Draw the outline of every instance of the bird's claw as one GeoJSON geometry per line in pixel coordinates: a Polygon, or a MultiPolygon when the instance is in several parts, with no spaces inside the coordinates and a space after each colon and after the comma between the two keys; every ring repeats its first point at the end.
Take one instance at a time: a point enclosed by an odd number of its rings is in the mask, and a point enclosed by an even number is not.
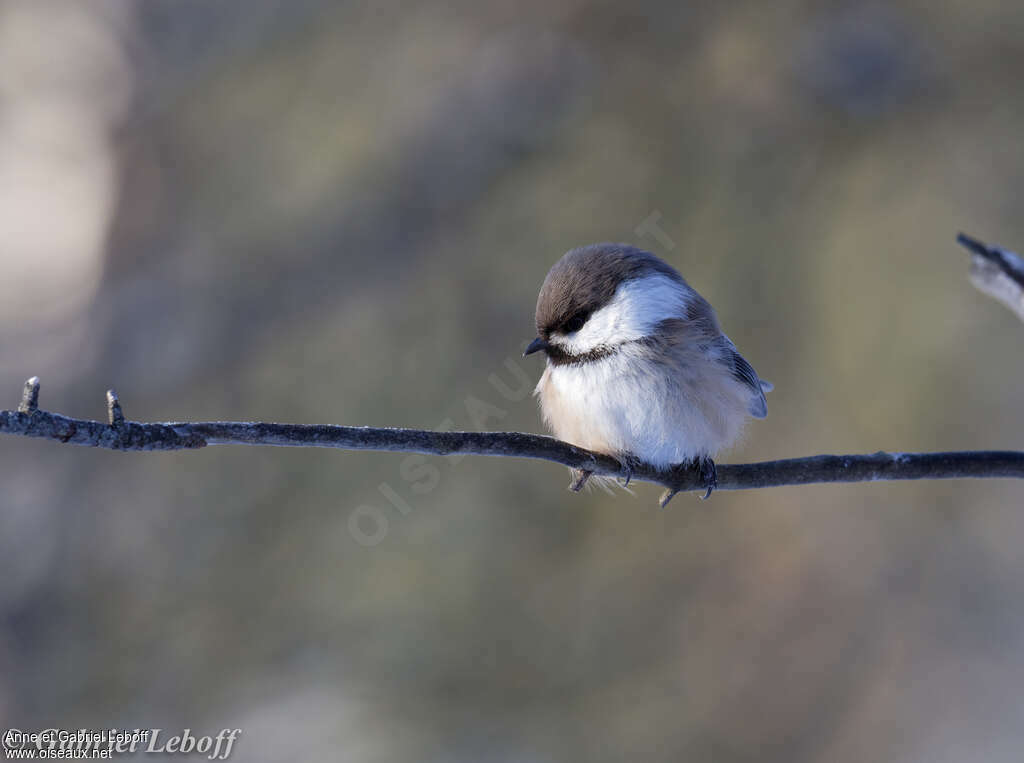
{"type": "Polygon", "coordinates": [[[685,477],[692,477],[693,471],[696,470],[701,480],[701,486],[707,490],[701,500],[707,500],[717,487],[717,471],[714,461],[709,457],[702,457],[689,464],[681,464],[673,469],[679,473],[679,479],[677,484],[667,488],[659,500],[660,507],[665,508],[672,498],[679,493],[681,489],[678,485],[682,485],[685,477]]]}
{"type": "Polygon", "coordinates": [[[624,476],[618,478],[620,485],[624,488],[628,487],[634,474],[635,469],[641,462],[633,456],[627,453],[623,453],[616,456],[622,470],[624,476]]]}
{"type": "Polygon", "coordinates": [[[703,485],[706,489],[706,492],[701,500],[707,500],[718,486],[717,475],[717,469],[713,460],[709,457],[702,457],[699,462],[700,476],[703,481],[703,485]]]}

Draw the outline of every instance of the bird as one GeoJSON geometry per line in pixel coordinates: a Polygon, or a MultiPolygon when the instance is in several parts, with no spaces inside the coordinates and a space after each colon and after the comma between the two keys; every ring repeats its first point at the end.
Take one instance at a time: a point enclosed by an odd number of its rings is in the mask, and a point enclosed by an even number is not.
{"type": "MultiPolygon", "coordinates": [[[[543,420],[556,437],[571,444],[616,458],[623,467],[626,486],[637,463],[676,473],[698,471],[707,499],[718,485],[714,458],[738,440],[748,417],[763,419],[767,414],[766,392],[771,390],[722,330],[713,307],[670,265],[652,253],[625,243],[597,243],[569,250],[551,267],[540,289],[535,312],[536,336],[525,349],[524,356],[543,351],[547,364],[535,389],[543,420]]],[[[579,491],[593,474],[586,470],[572,470],[571,490],[579,491]]],[[[677,491],[670,488],[662,500],[663,507],[677,491]]]]}

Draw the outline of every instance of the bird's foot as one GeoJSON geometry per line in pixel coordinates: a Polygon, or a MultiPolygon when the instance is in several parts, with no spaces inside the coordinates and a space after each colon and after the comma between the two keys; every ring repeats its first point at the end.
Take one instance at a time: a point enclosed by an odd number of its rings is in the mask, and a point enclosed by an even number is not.
{"type": "Polygon", "coordinates": [[[703,486],[707,490],[701,500],[707,500],[718,486],[717,469],[713,460],[706,456],[699,459],[699,468],[703,486]]]}
{"type": "Polygon", "coordinates": [[[635,470],[638,469],[642,462],[636,457],[629,453],[620,453],[615,456],[622,469],[623,475],[616,478],[622,488],[628,488],[635,470]]]}
{"type": "Polygon", "coordinates": [[[717,471],[714,461],[709,457],[703,456],[688,464],[680,464],[672,467],[671,471],[675,477],[674,484],[668,487],[661,497],[659,504],[663,509],[673,497],[681,491],[683,485],[692,481],[692,477],[695,471],[700,479],[700,484],[706,491],[701,500],[706,500],[717,487],[717,471]]]}
{"type": "Polygon", "coordinates": [[[580,492],[594,472],[593,471],[570,468],[571,480],[569,488],[572,492],[580,492]]]}

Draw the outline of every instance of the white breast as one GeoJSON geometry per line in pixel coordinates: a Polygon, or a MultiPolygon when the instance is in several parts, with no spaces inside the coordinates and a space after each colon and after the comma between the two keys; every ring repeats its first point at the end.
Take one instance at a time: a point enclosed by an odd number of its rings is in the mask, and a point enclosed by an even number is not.
{"type": "Polygon", "coordinates": [[[612,454],[631,454],[652,465],[662,467],[690,461],[700,456],[713,456],[733,443],[741,434],[745,418],[745,394],[723,368],[695,354],[685,369],[674,363],[668,368],[639,353],[625,351],[606,358],[579,365],[548,366],[537,387],[544,419],[558,438],[591,450],[612,454]]]}

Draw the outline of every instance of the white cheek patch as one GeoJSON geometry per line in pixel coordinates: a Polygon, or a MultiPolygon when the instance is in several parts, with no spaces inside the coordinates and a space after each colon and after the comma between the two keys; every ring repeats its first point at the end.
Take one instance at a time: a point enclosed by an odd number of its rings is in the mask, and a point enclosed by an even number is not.
{"type": "Polygon", "coordinates": [[[551,341],[570,354],[583,354],[600,347],[606,347],[641,339],[651,334],[654,327],[663,320],[685,315],[688,301],[688,290],[686,286],[667,276],[658,274],[628,281],[619,286],[612,300],[602,308],[594,312],[580,330],[566,336],[556,336],[551,341]]]}

